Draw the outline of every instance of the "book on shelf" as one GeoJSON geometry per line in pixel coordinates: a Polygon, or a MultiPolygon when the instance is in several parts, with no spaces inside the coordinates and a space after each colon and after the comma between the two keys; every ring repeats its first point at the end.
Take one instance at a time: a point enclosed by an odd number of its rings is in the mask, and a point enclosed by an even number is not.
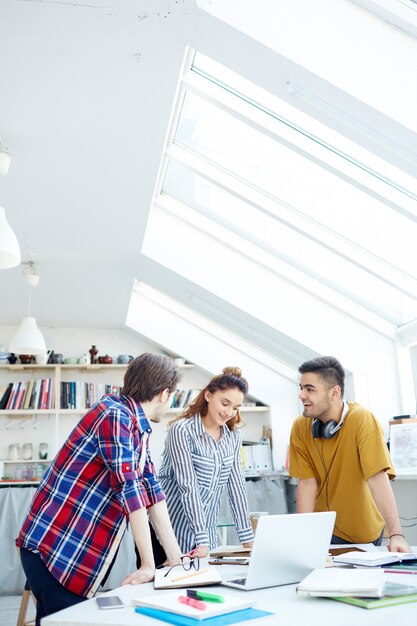
{"type": "Polygon", "coordinates": [[[172,400],[170,408],[173,409],[182,408],[186,407],[193,402],[193,401],[201,391],[200,389],[189,389],[187,390],[177,389],[174,394],[172,400]]]}
{"type": "Polygon", "coordinates": [[[10,383],[5,386],[2,396],[0,400],[0,409],[2,410],[6,409],[9,398],[12,390],[13,384],[14,383],[10,383]]]}
{"type": "Polygon", "coordinates": [[[209,565],[208,567],[203,567],[198,571],[194,570],[186,571],[180,567],[173,567],[169,573],[170,567],[157,568],[155,571],[154,584],[154,589],[167,589],[182,588],[217,584],[221,583],[222,579],[217,569],[213,566],[209,565]]]}
{"type": "Polygon", "coordinates": [[[148,607],[186,616],[191,617],[199,621],[219,615],[222,615],[244,609],[253,607],[255,601],[245,596],[244,598],[235,596],[220,594],[224,601],[218,602],[201,601],[205,604],[205,609],[201,609],[190,606],[179,601],[179,597],[184,598],[186,594],[179,591],[174,592],[161,595],[154,594],[150,596],[133,598],[133,606],[148,607]]]}
{"type": "Polygon", "coordinates": [[[374,569],[370,570],[360,569],[332,568],[333,567],[315,569],[302,580],[296,588],[297,594],[308,596],[331,597],[342,597],[349,596],[382,598],[384,591],[385,575],[382,569],[374,569]]]}
{"type": "Polygon", "coordinates": [[[6,407],[7,410],[13,410],[16,401],[16,397],[20,386],[20,381],[17,381],[12,384],[12,387],[11,391],[6,407]]]}
{"type": "Polygon", "coordinates": [[[413,602],[417,602],[417,587],[401,584],[400,583],[386,582],[384,589],[384,595],[380,598],[358,597],[334,597],[331,599],[354,605],[362,608],[371,609],[381,608],[389,606],[393,606],[413,602]]]}
{"type": "Polygon", "coordinates": [[[23,403],[24,399],[27,389],[28,385],[28,381],[22,381],[17,392],[15,400],[14,407],[12,407],[16,410],[19,410],[23,408],[23,403]]]}
{"type": "Polygon", "coordinates": [[[34,383],[34,379],[30,379],[32,380],[28,381],[28,385],[24,399],[22,408],[26,410],[30,408],[30,402],[32,394],[34,383]]]}
{"type": "Polygon", "coordinates": [[[360,551],[350,551],[333,557],[333,563],[347,564],[362,567],[376,567],[393,564],[393,563],[412,562],[417,562],[417,554],[411,553],[392,552],[380,550],[366,552],[360,551]]]}

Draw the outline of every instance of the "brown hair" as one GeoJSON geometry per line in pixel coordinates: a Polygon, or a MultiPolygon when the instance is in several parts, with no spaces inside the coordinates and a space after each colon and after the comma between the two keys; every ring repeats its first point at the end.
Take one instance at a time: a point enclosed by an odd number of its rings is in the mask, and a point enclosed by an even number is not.
{"type": "MultiPolygon", "coordinates": [[[[215,376],[208,384],[198,395],[192,403],[187,407],[183,413],[169,422],[169,425],[180,419],[192,417],[198,413],[202,417],[206,417],[208,410],[208,404],[205,398],[205,392],[208,391],[212,393],[221,390],[236,388],[246,395],[248,391],[248,383],[246,379],[242,377],[242,372],[240,368],[236,367],[225,367],[220,375],[215,376]]],[[[227,423],[230,430],[234,430],[243,423],[239,410],[237,410],[236,415],[230,419],[227,423]]]]}
{"type": "Polygon", "coordinates": [[[164,389],[168,389],[171,394],[176,388],[181,376],[179,370],[175,367],[170,359],[161,355],[144,353],[131,361],[124,376],[124,381],[122,390],[122,394],[132,397],[135,401],[140,402],[150,401],[164,389]]]}

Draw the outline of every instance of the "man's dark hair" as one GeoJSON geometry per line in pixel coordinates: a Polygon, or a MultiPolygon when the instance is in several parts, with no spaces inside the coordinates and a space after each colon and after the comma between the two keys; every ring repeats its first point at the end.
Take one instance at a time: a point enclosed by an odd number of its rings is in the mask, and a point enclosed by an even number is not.
{"type": "Polygon", "coordinates": [[[322,357],[318,357],[305,362],[297,369],[301,374],[314,372],[320,376],[331,387],[336,385],[340,386],[342,398],[344,394],[344,389],[345,373],[343,368],[339,361],[335,357],[329,356],[322,357]]]}
{"type": "Polygon", "coordinates": [[[145,353],[132,360],[128,367],[124,377],[124,382],[122,390],[122,394],[132,397],[135,401],[140,402],[150,401],[158,394],[165,389],[169,389],[171,394],[176,389],[181,376],[179,370],[175,367],[170,359],[161,355],[145,353]]]}

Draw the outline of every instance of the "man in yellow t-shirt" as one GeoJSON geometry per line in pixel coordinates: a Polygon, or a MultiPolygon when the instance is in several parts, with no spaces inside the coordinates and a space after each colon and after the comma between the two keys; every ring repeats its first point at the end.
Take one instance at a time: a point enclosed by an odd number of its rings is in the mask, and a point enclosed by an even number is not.
{"type": "Polygon", "coordinates": [[[303,363],[298,369],[301,374],[299,395],[304,407],[304,413],[296,419],[292,428],[290,442],[290,475],[299,479],[297,494],[297,512],[305,512],[335,510],[337,514],[332,543],[373,543],[380,546],[385,526],[389,541],[389,551],[409,552],[410,548],[404,538],[390,481],[395,474],[380,424],[370,411],[356,403],[347,402],[343,399],[345,373],[339,361],[333,357],[320,357],[303,363]]]}

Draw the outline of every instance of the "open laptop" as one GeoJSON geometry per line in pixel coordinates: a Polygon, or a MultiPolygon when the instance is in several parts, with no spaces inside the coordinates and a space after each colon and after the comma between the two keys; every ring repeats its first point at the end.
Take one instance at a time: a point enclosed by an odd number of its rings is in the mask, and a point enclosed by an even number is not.
{"type": "Polygon", "coordinates": [[[224,585],[245,590],[251,590],[300,582],[304,577],[314,569],[324,567],[331,539],[336,516],[335,511],[325,512],[261,516],[258,521],[251,557],[245,572],[240,572],[221,582],[224,585]]]}

